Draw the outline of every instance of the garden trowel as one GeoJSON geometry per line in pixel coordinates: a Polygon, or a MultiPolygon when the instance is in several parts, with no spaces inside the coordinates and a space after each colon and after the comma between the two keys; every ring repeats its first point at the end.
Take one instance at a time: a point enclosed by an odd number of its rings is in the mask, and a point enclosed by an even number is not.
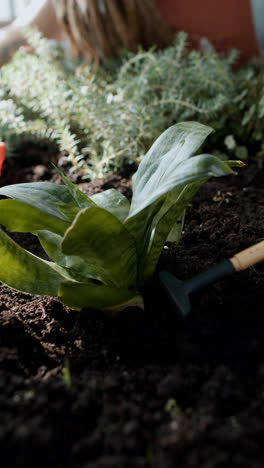
{"type": "Polygon", "coordinates": [[[207,270],[200,273],[188,280],[182,281],[178,279],[170,273],[166,271],[161,271],[159,275],[161,281],[167,293],[178,312],[182,317],[186,317],[191,309],[189,295],[219,280],[232,273],[244,270],[253,265],[263,260],[264,260],[264,240],[238,253],[231,258],[213,266],[207,270]]]}

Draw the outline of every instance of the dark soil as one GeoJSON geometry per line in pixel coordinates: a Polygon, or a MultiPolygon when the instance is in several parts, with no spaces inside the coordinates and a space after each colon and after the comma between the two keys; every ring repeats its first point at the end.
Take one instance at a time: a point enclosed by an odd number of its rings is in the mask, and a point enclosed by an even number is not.
{"type": "MultiPolygon", "coordinates": [[[[33,297],[1,286],[0,305],[0,442],[1,467],[112,468],[188,468],[228,468],[232,467],[259,468],[264,467],[264,265],[260,264],[219,282],[192,296],[192,311],[185,322],[178,319],[156,276],[145,288],[145,312],[129,308],[117,319],[110,319],[95,311],[73,312],[52,298],[33,297]]],[[[212,180],[201,189],[188,211],[181,243],[177,248],[166,245],[157,270],[166,267],[179,278],[185,279],[264,238],[264,173],[251,163],[235,177],[212,180]]],[[[35,180],[59,180],[44,164],[22,169],[4,168],[2,183],[17,182],[35,180]]],[[[89,193],[113,186],[130,196],[130,184],[128,175],[124,172],[108,178],[105,182],[82,183],[80,188],[89,193]]],[[[18,235],[14,236],[25,248],[40,253],[34,237],[18,235]]]]}

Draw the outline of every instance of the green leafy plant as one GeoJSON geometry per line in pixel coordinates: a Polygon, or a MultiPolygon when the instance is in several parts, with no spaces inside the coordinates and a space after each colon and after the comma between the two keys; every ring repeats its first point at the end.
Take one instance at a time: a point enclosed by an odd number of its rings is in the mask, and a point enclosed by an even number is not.
{"type": "Polygon", "coordinates": [[[19,246],[4,232],[0,230],[0,280],[10,287],[33,294],[58,296],[63,303],[77,310],[87,307],[116,312],[130,305],[144,306],[141,291],[144,283],[153,273],[166,240],[179,242],[186,207],[200,186],[211,176],[222,176],[232,173],[231,162],[226,163],[208,153],[192,157],[213,129],[195,122],[178,123],[166,130],[155,142],[142,160],[132,180],[133,194],[131,204],[125,196],[113,189],[88,197],[69,181],[59,172],[65,185],[46,183],[31,183],[12,185],[0,189],[0,194],[11,198],[0,200],[0,222],[10,231],[30,232],[36,235],[51,261],[43,260],[24,250],[19,246]]]}
{"type": "Polygon", "coordinates": [[[48,145],[53,155],[55,146],[72,165],[72,172],[77,168],[86,179],[102,178],[106,175],[119,169],[124,164],[139,163],[147,149],[164,130],[175,123],[187,120],[195,120],[213,127],[217,132],[207,140],[206,153],[216,148],[223,158],[256,158],[260,162],[264,154],[264,80],[263,67],[255,61],[245,65],[235,72],[232,67],[240,53],[233,50],[224,58],[212,50],[203,53],[187,50],[188,38],[184,32],[178,33],[172,46],[162,50],[138,50],[137,54],[123,51],[118,58],[105,61],[96,68],[87,62],[76,63],[68,58],[57,44],[44,38],[37,30],[27,29],[25,34],[34,51],[32,55],[20,49],[9,63],[0,69],[0,140],[6,141],[7,157],[11,163],[11,155],[21,155],[21,145],[29,144],[48,145]]]}
{"type": "Polygon", "coordinates": [[[226,115],[226,109],[235,94],[235,82],[231,67],[236,55],[232,52],[225,60],[212,51],[202,54],[195,51],[187,52],[187,35],[182,32],[178,34],[172,46],[160,51],[153,48],[146,51],[140,49],[137,53],[123,51],[117,59],[108,60],[96,69],[90,63],[72,64],[69,60],[65,62],[59,49],[42,37],[38,31],[26,31],[27,38],[36,53],[30,55],[21,50],[16,53],[12,61],[0,70],[0,97],[2,91],[2,98],[0,104],[0,138],[7,143],[7,158],[23,142],[54,142],[76,169],[80,169],[86,179],[102,178],[111,171],[116,171],[125,163],[138,163],[154,140],[168,127],[183,120],[198,120],[203,123],[211,125],[215,118],[217,123],[220,115],[226,115]]]}

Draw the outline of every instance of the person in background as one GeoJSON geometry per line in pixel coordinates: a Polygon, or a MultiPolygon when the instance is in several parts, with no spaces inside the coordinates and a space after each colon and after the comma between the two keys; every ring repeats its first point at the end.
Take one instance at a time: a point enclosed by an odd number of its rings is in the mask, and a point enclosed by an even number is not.
{"type": "Polygon", "coordinates": [[[59,41],[69,40],[73,56],[84,56],[91,60],[98,61],[104,57],[115,56],[123,47],[136,52],[139,45],[147,48],[152,46],[165,47],[171,44],[176,31],[183,30],[188,33],[189,43],[190,48],[202,49],[204,45],[213,47],[217,52],[226,52],[232,48],[240,49],[240,64],[244,63],[250,58],[264,55],[264,0],[222,0],[221,2],[208,0],[154,0],[33,0],[20,17],[0,32],[0,65],[6,63],[20,46],[27,45],[23,33],[23,27],[27,25],[36,26],[45,37],[59,41]]]}

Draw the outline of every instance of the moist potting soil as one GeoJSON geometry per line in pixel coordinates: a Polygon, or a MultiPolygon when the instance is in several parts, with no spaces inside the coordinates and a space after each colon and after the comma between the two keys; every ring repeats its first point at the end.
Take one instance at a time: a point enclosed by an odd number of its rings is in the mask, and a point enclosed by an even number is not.
{"type": "MultiPolygon", "coordinates": [[[[113,320],[96,311],[74,312],[53,298],[35,297],[12,290],[4,286],[0,286],[0,441],[1,467],[6,467],[107,468],[188,468],[222,468],[239,467],[262,468],[264,464],[264,264],[260,264],[222,280],[191,296],[192,310],[185,322],[178,319],[158,279],[158,272],[165,267],[180,279],[186,279],[264,238],[264,174],[254,163],[250,163],[235,176],[211,180],[197,194],[187,212],[182,239],[177,247],[167,244],[163,250],[154,278],[147,283],[144,291],[145,312],[132,307],[113,320]]],[[[60,182],[50,165],[40,165],[14,170],[4,168],[1,184],[11,183],[15,173],[16,182],[44,180],[60,182]]],[[[131,181],[129,172],[122,171],[101,182],[79,183],[79,187],[88,194],[114,187],[129,196],[131,181]]],[[[41,250],[34,236],[16,233],[11,236],[25,248],[40,256],[41,250]]]]}

